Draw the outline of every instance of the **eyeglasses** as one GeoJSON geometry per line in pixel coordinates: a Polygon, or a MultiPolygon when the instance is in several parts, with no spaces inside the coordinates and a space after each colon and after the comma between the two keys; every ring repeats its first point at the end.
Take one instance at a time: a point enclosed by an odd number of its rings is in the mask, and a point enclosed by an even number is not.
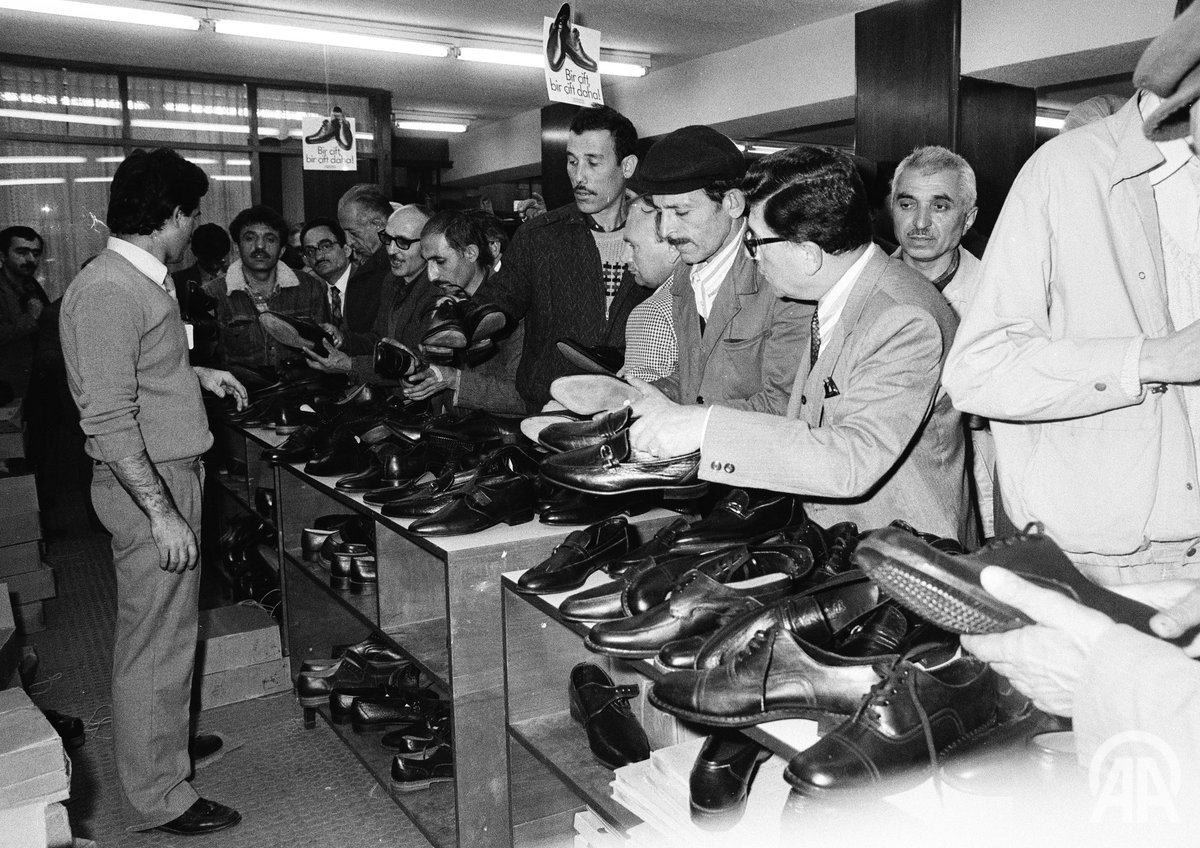
{"type": "Polygon", "coordinates": [[[744,237],[744,245],[749,257],[756,260],[759,246],[769,244],[789,241],[789,239],[780,237],[758,238],[754,237],[749,229],[747,230],[744,237]]]}
{"type": "Polygon", "coordinates": [[[327,252],[339,246],[337,242],[327,239],[323,239],[315,245],[305,246],[301,248],[302,255],[309,259],[315,258],[318,254],[327,252]]]}
{"type": "Polygon", "coordinates": [[[395,244],[398,249],[403,250],[408,250],[415,244],[420,243],[420,238],[412,239],[401,236],[395,236],[388,233],[384,230],[379,230],[378,235],[381,242],[385,247],[390,244],[395,244]]]}

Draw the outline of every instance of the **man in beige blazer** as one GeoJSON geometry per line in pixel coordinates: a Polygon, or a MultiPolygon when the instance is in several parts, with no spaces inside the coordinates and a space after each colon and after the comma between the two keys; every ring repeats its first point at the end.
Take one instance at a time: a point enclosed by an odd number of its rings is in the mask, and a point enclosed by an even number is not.
{"type": "Polygon", "coordinates": [[[957,325],[952,309],[928,281],[872,245],[866,192],[848,157],[835,151],[801,148],[766,157],[751,167],[744,184],[750,211],[746,247],[778,296],[818,303],[809,345],[803,352],[785,417],[716,406],[709,409],[678,406],[646,383],[638,384],[647,397],[633,405],[639,418],[631,432],[634,447],[664,457],[700,450],[700,477],[715,482],[794,493],[803,496],[809,515],[820,524],[854,520],[865,531],[902,519],[922,531],[972,542],[961,418],[940,388],[940,374],[957,325]]]}

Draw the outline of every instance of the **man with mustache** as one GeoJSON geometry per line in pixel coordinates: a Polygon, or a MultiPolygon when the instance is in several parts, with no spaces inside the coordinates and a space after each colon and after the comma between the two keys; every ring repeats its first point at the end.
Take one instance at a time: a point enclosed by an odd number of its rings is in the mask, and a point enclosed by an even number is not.
{"type": "Polygon", "coordinates": [[[298,275],[280,260],[287,237],[287,223],[279,213],[268,207],[261,205],[242,210],[229,225],[240,258],[231,264],[223,277],[213,282],[208,293],[217,299],[218,346],[217,359],[223,366],[250,369],[269,381],[276,379],[280,366],[288,359],[298,358],[298,354],[277,342],[263,331],[258,319],[261,313],[269,311],[317,322],[328,321],[328,309],[323,283],[309,274],[298,275]]]}
{"type": "MultiPolygon", "coordinates": [[[[959,155],[941,146],[925,146],[916,149],[899,163],[893,177],[889,204],[894,228],[900,247],[893,255],[926,278],[943,294],[960,319],[971,302],[977,285],[981,262],[961,246],[962,239],[973,225],[978,211],[975,173],[969,163],[959,155]]],[[[995,460],[994,442],[984,420],[973,416],[970,428],[975,489],[984,538],[994,536],[993,471],[995,460]]]]}
{"type": "Polygon", "coordinates": [[[638,190],[652,195],[659,216],[659,232],[680,254],[671,290],[673,323],[680,355],[675,373],[655,383],[673,401],[685,404],[715,404],[783,415],[808,336],[812,306],[778,300],[744,249],[746,202],[739,183],[747,170],[743,156],[730,139],[706,126],[687,126],[666,135],[650,149],[635,178],[638,190]]]}
{"type": "MultiPolygon", "coordinates": [[[[627,213],[626,182],[637,166],[637,133],[629,120],[609,107],[584,107],[572,121],[567,140],[567,167],[576,202],[542,215],[519,228],[504,258],[502,269],[481,285],[477,298],[494,304],[516,320],[524,320],[523,349],[516,377],[516,388],[530,410],[540,409],[549,398],[549,383],[573,369],[554,345],[558,339],[571,338],[585,345],[624,346],[625,323],[631,309],[647,297],[650,290],[638,285],[627,271],[628,253],[621,236],[627,213]]],[[[474,405],[468,394],[460,391],[459,404],[474,405]]]]}
{"type": "Polygon", "coordinates": [[[337,346],[353,356],[371,353],[376,338],[370,332],[380,306],[384,280],[389,277],[389,257],[380,235],[393,211],[393,206],[378,186],[371,184],[358,184],[346,191],[338,201],[337,219],[346,236],[346,244],[350,248],[353,267],[346,288],[342,323],[332,332],[337,346]]]}
{"type": "Polygon", "coordinates": [[[40,315],[49,302],[36,277],[44,247],[44,241],[34,229],[22,226],[13,226],[0,231],[0,381],[7,383],[14,395],[23,396],[28,388],[33,359],[33,346],[40,315]]]}

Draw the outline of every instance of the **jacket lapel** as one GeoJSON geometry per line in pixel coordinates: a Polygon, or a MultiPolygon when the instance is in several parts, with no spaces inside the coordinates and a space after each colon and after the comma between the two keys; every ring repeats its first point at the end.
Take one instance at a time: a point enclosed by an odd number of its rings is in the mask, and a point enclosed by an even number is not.
{"type": "Polygon", "coordinates": [[[704,367],[720,341],[728,336],[728,328],[742,308],[741,297],[758,293],[758,283],[756,270],[751,259],[739,248],[736,253],[732,264],[718,291],[704,331],[702,360],[704,367]]]}

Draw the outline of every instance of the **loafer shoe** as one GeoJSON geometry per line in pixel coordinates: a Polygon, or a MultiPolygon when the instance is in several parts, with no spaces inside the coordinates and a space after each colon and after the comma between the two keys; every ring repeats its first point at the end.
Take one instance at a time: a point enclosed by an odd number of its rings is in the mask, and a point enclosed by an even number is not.
{"type": "Polygon", "coordinates": [[[391,783],[394,790],[404,792],[426,789],[437,783],[453,781],[455,776],[453,753],[451,746],[442,744],[432,756],[416,759],[400,754],[394,756],[391,771],[391,783]]]}
{"type": "Polygon", "coordinates": [[[371,556],[371,552],[367,545],[359,543],[342,543],[335,548],[332,560],[330,564],[330,587],[336,589],[345,589],[349,588],[351,577],[356,561],[371,556]]]}
{"type": "Polygon", "coordinates": [[[328,355],[329,350],[334,348],[332,337],[317,324],[308,320],[270,311],[259,314],[259,322],[264,331],[278,342],[291,348],[312,350],[322,356],[328,355]]]}
{"type": "Polygon", "coordinates": [[[595,420],[552,424],[542,429],[538,435],[538,443],[553,451],[564,452],[595,446],[604,443],[628,428],[633,420],[631,408],[625,407],[616,411],[599,415],[595,420]]]}
{"type": "Polygon", "coordinates": [[[649,742],[644,730],[630,709],[629,699],[638,696],[639,688],[635,685],[616,686],[608,674],[595,665],[587,662],[576,665],[571,671],[568,687],[571,716],[585,727],[590,748],[595,758],[602,764],[612,769],[648,759],[650,754],[649,742]]]}
{"type": "Polygon", "coordinates": [[[803,519],[803,510],[794,496],[769,492],[734,489],[719,502],[708,515],[677,534],[672,549],[677,552],[703,551],[730,544],[750,544],[764,540],[803,519]]]}
{"type": "Polygon", "coordinates": [[[552,424],[565,423],[577,423],[591,420],[589,416],[583,416],[566,411],[556,412],[528,416],[522,419],[520,425],[520,430],[523,435],[532,442],[539,443],[539,436],[541,431],[552,424]]]}
{"type": "Polygon", "coordinates": [[[155,828],[174,835],[191,836],[218,832],[237,825],[241,820],[241,816],[236,810],[216,802],[199,797],[183,814],[155,828]]]}
{"type": "Polygon", "coordinates": [[[327,429],[309,425],[304,425],[277,447],[265,449],[262,455],[263,459],[272,463],[305,461],[328,447],[331,433],[327,429]]]}
{"type": "Polygon", "coordinates": [[[552,382],[550,388],[551,397],[572,412],[585,415],[593,415],[599,412],[618,410],[631,403],[641,399],[642,395],[638,390],[620,378],[604,375],[586,374],[560,377],[552,382]]]}
{"type": "Polygon", "coordinates": [[[308,461],[304,468],[305,473],[315,476],[342,476],[363,471],[367,463],[366,452],[355,438],[348,436],[337,441],[327,450],[308,461]]]}
{"type": "Polygon", "coordinates": [[[660,505],[662,500],[654,493],[637,493],[615,496],[599,496],[564,490],[560,490],[561,495],[551,502],[542,502],[539,513],[539,521],[546,525],[571,526],[586,525],[621,515],[634,516],[640,515],[660,505]]]}
{"type": "Polygon", "coordinates": [[[751,784],[759,765],[770,757],[770,751],[737,731],[721,731],[707,737],[689,775],[689,804],[692,822],[706,830],[723,831],[734,826],[740,819],[744,811],[751,784]]]}
{"type": "MultiPolygon", "coordinates": [[[[998,565],[1042,587],[1052,589],[1088,607],[1100,611],[1117,622],[1154,636],[1148,622],[1155,612],[1151,607],[1103,588],[1082,575],[1054,542],[1042,533],[1040,528],[1032,525],[1020,534],[995,541],[971,555],[952,556],[903,529],[888,527],[870,534],[858,544],[854,557],[855,564],[899,602],[927,620],[951,632],[970,634],[1003,632],[1033,623],[1022,612],[997,600],[980,585],[979,575],[986,566],[998,565]]],[[[1190,644],[1196,629],[1172,641],[1180,646],[1190,644]]]]}
{"type": "Polygon", "coordinates": [[[547,480],[562,487],[587,493],[609,495],[629,492],[662,490],[665,496],[680,498],[694,497],[707,490],[707,484],[698,480],[699,451],[677,457],[661,458],[632,450],[627,429],[598,445],[551,456],[542,462],[541,474],[547,480]]]}
{"type": "Polygon", "coordinates": [[[517,525],[533,520],[536,501],[536,491],[533,479],[523,474],[507,477],[476,481],[456,499],[432,515],[413,522],[409,527],[410,532],[424,536],[448,536],[479,532],[501,523],[517,525]]]}
{"type": "Polygon", "coordinates": [[[479,448],[501,444],[516,444],[520,435],[520,418],[504,418],[478,411],[473,411],[462,417],[429,426],[424,432],[424,438],[466,443],[479,448]]]}
{"type": "Polygon", "coordinates": [[[350,721],[354,731],[358,733],[401,726],[412,726],[424,721],[425,717],[436,711],[441,703],[437,694],[430,690],[422,689],[391,690],[384,696],[359,696],[355,698],[349,712],[350,721]]]}
{"type": "Polygon", "coordinates": [[[966,654],[944,659],[936,653],[896,660],[862,701],[855,714],[790,761],[784,777],[795,790],[810,797],[839,792],[891,792],[920,782],[937,764],[937,759],[978,739],[997,725],[997,676],[986,664],[966,654]]]}
{"type": "Polygon", "coordinates": [[[550,557],[522,574],[517,583],[518,591],[530,594],[551,594],[577,588],[611,556],[626,553],[630,550],[632,537],[628,523],[622,516],[593,524],[585,529],[572,532],[555,548],[550,557]]]}
{"type": "Polygon", "coordinates": [[[375,556],[370,555],[354,558],[351,563],[348,583],[351,594],[369,594],[377,591],[377,561],[375,556]]]}
{"type": "Polygon", "coordinates": [[[659,529],[651,539],[634,549],[624,556],[615,558],[609,564],[609,573],[623,573],[634,567],[642,564],[651,558],[659,558],[670,553],[673,549],[675,538],[689,526],[688,520],[682,517],[673,520],[659,529]]]}
{"type": "Polygon", "coordinates": [[[606,346],[586,346],[572,340],[561,339],[556,342],[557,350],[571,365],[588,374],[599,374],[615,377],[624,365],[625,351],[621,348],[606,346]]]}
{"type": "Polygon", "coordinates": [[[585,646],[595,652],[618,657],[653,657],[669,642],[712,632],[739,614],[749,610],[756,610],[791,593],[812,567],[811,556],[805,548],[802,555],[794,556],[773,551],[753,553],[733,568],[719,570],[713,576],[698,569],[685,573],[671,589],[669,598],[646,612],[628,618],[596,624],[584,639],[585,646]]]}

